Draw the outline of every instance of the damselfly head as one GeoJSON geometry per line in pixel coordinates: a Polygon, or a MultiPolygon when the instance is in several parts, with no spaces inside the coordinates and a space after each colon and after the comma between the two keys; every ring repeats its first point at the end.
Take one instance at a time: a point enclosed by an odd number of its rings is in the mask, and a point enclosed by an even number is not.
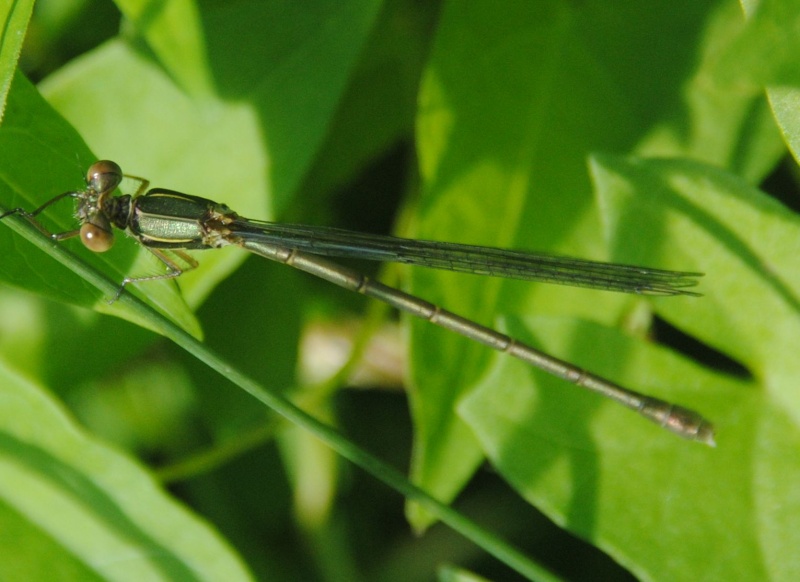
{"type": "Polygon", "coordinates": [[[113,230],[105,205],[111,194],[122,180],[122,172],[120,166],[113,161],[101,160],[92,164],[86,174],[87,189],[78,198],[77,216],[81,223],[80,236],[82,243],[89,249],[95,252],[105,252],[113,246],[114,239],[113,230]]]}

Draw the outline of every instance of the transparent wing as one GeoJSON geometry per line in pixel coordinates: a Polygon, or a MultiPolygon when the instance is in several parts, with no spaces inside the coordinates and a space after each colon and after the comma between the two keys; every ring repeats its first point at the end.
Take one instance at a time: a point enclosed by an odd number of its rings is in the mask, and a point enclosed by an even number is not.
{"type": "Polygon", "coordinates": [[[271,223],[239,218],[228,226],[233,234],[245,241],[259,242],[324,256],[404,263],[452,271],[561,284],[573,286],[651,295],[700,295],[687,289],[696,286],[701,273],[671,271],[635,266],[592,261],[562,256],[471,245],[411,239],[369,234],[328,227],[271,223]]]}

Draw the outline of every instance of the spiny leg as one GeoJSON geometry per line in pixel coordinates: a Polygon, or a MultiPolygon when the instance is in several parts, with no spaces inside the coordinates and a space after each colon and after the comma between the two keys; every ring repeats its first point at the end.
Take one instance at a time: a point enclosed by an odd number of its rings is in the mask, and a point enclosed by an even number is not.
{"type": "Polygon", "coordinates": [[[174,279],[186,272],[194,269],[198,267],[198,262],[192,257],[183,251],[176,249],[169,251],[181,259],[185,264],[183,268],[166,253],[160,249],[149,247],[144,247],[151,253],[159,259],[167,267],[167,272],[162,274],[136,277],[125,277],[116,293],[107,303],[112,304],[117,301],[123,292],[126,285],[138,282],[174,279]]]}

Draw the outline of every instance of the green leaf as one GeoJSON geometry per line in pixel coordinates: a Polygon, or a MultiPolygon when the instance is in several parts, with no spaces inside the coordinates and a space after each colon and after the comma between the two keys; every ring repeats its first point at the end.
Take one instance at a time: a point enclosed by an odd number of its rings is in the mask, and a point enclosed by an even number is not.
{"type": "Polygon", "coordinates": [[[44,574],[37,566],[45,554],[48,576],[58,578],[142,580],[159,578],[249,580],[250,576],[237,556],[208,525],[169,498],[143,469],[127,458],[85,435],[41,389],[13,373],[0,363],[3,388],[0,397],[0,447],[3,478],[0,482],[0,514],[9,519],[14,536],[6,528],[0,538],[4,577],[20,579],[44,574]]]}
{"type": "Polygon", "coordinates": [[[0,36],[0,122],[2,122],[9,90],[13,79],[26,31],[33,7],[33,0],[22,0],[9,2],[0,7],[0,23],[3,23],[3,32],[0,36]]]}
{"type": "Polygon", "coordinates": [[[624,261],[634,262],[643,256],[641,248],[631,244],[634,234],[631,217],[656,225],[641,242],[641,247],[650,248],[658,240],[666,268],[681,266],[707,273],[701,289],[705,296],[689,309],[679,302],[658,302],[658,312],[673,324],[744,365],[778,397],[800,417],[800,398],[791,387],[800,369],[791,347],[800,331],[797,315],[800,311],[800,275],[795,267],[798,249],[794,243],[800,233],[800,219],[782,205],[733,176],[696,162],[683,160],[629,160],[604,156],[594,159],[593,168],[600,198],[608,213],[608,228],[614,237],[615,256],[624,261]]]}
{"type": "Polygon", "coordinates": [[[789,87],[771,87],[767,92],[775,119],[786,143],[795,160],[800,160],[800,116],[798,112],[800,108],[800,90],[789,87]]]}
{"type": "Polygon", "coordinates": [[[794,523],[799,508],[788,486],[800,476],[800,465],[791,452],[800,446],[798,426],[756,386],[714,373],[672,353],[589,322],[554,318],[509,321],[507,331],[550,353],[556,353],[627,386],[698,409],[718,424],[718,446],[714,449],[682,440],[616,405],[500,356],[481,382],[458,409],[475,431],[494,468],[522,495],[560,525],[603,549],[640,579],[680,579],[687,570],[702,579],[792,579],[799,567],[791,549],[799,540],[794,523]],[[784,477],[773,482],[755,476],[763,473],[773,476],[779,467],[784,477]],[[785,517],[775,520],[778,506],[785,517]]]}
{"type": "Polygon", "coordinates": [[[213,82],[206,52],[206,42],[200,10],[195,0],[168,0],[157,4],[144,0],[117,0],[116,5],[132,23],[137,34],[143,36],[164,67],[186,92],[193,95],[202,96],[210,94],[213,82]]]}
{"type": "MultiPolygon", "coordinates": [[[[84,187],[82,176],[93,158],[80,138],[66,122],[56,114],[22,75],[18,73],[10,92],[5,120],[0,129],[0,164],[5,169],[0,181],[0,203],[6,209],[20,207],[31,211],[55,195],[84,187]],[[62,151],[52,146],[53,140],[59,140],[62,151]]],[[[62,265],[21,239],[8,228],[23,219],[11,216],[5,219],[0,232],[0,245],[6,249],[13,249],[0,264],[0,277],[6,282],[50,298],[130,319],[135,317],[120,304],[109,305],[108,301],[117,290],[112,286],[105,297],[66,266],[66,261],[78,259],[75,255],[62,254],[62,265]]],[[[133,264],[138,248],[130,241],[123,241],[105,254],[92,253],[75,239],[64,243],[64,253],[70,245],[90,264],[95,265],[119,286],[133,264]]],[[[172,282],[159,281],[148,289],[151,302],[193,334],[200,335],[198,323],[181,298],[172,282]]],[[[76,227],[68,199],[39,217],[45,228],[54,233],[73,231],[76,227]]],[[[42,245],[54,244],[28,224],[27,235],[34,243],[42,245]]]]}
{"type": "MultiPolygon", "coordinates": [[[[434,3],[421,5],[403,0],[385,2],[351,79],[318,157],[302,184],[302,200],[314,200],[346,185],[357,178],[356,172],[391,148],[397,148],[398,142],[409,139],[415,120],[420,73],[425,64],[430,37],[428,33],[437,16],[437,7],[434,3]]],[[[309,209],[318,210],[314,204],[304,205],[301,210],[306,216],[309,209]]],[[[393,176],[386,176],[388,182],[393,176]]]]}
{"type": "Polygon", "coordinates": [[[789,484],[800,478],[800,459],[793,452],[800,444],[800,399],[795,388],[799,371],[794,346],[800,333],[800,278],[795,267],[800,218],[735,177],[693,161],[628,159],[604,156],[593,159],[592,167],[616,260],[634,263],[655,261],[669,268],[683,267],[707,272],[698,298],[662,298],[653,304],[661,317],[743,365],[754,376],[747,383],[701,367],[669,352],[584,321],[541,318],[509,322],[510,333],[629,387],[695,408],[716,423],[718,447],[714,451],[686,443],[596,396],[560,393],[576,390],[499,356],[479,386],[462,403],[460,410],[473,428],[496,468],[527,498],[560,524],[609,552],[617,560],[642,578],[675,577],[688,570],[703,578],[794,579],[800,571],[793,549],[800,540],[793,524],[800,518],[800,506],[789,484]],[[653,225],[646,234],[636,227],[637,221],[653,225]],[[725,560],[708,562],[708,555],[725,555],[725,560]]]}

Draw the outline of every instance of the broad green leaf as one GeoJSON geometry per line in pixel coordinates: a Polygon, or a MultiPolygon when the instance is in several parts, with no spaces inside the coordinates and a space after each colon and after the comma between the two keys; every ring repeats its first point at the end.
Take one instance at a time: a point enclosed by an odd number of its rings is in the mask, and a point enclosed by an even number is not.
{"type": "Polygon", "coordinates": [[[794,579],[800,571],[800,563],[793,549],[799,541],[795,524],[800,508],[792,489],[800,475],[800,463],[794,451],[800,446],[798,424],[754,382],[743,382],[703,368],[666,350],[590,322],[539,317],[524,321],[508,321],[508,331],[551,353],[563,354],[580,365],[625,385],[699,410],[716,422],[718,446],[714,449],[680,439],[625,409],[500,356],[476,389],[463,401],[459,411],[474,429],[494,468],[522,495],[565,528],[604,550],[641,580],[683,580],[688,572],[698,579],[794,579]]]}
{"type": "Polygon", "coordinates": [[[800,114],[800,89],[789,87],[770,87],[767,92],[774,116],[785,142],[797,162],[800,158],[800,114]]]}
{"type": "Polygon", "coordinates": [[[41,389],[2,366],[3,388],[0,392],[0,460],[3,478],[0,482],[0,513],[8,526],[0,537],[3,559],[3,578],[15,579],[41,577],[44,572],[35,565],[46,563],[49,578],[136,580],[151,579],[246,580],[251,578],[234,552],[208,525],[169,498],[143,469],[126,457],[85,435],[41,389]]]}
{"type": "MultiPolygon", "coordinates": [[[[17,207],[33,210],[52,197],[65,191],[81,189],[85,185],[83,176],[93,157],[77,134],[41,97],[21,73],[15,77],[9,97],[5,120],[0,129],[0,165],[4,169],[0,181],[0,204],[5,210],[17,207]]],[[[0,276],[5,282],[54,299],[135,320],[134,316],[119,304],[109,305],[107,301],[113,294],[106,296],[65,266],[43,253],[11,230],[12,221],[22,220],[17,217],[8,217],[0,227],[0,248],[6,249],[5,258],[0,265],[0,276]]],[[[62,242],[63,250],[72,249],[84,260],[116,282],[121,282],[134,266],[137,245],[123,238],[109,253],[97,254],[83,248],[78,239],[62,242]]],[[[200,335],[199,326],[171,282],[159,281],[148,289],[149,300],[159,309],[195,335],[200,335]]],[[[66,199],[41,216],[41,222],[51,232],[65,232],[75,230],[72,203],[66,199]]],[[[33,231],[30,235],[41,244],[45,235],[33,231]]],[[[149,268],[159,268],[151,263],[149,268]]]]}
{"type": "MultiPolygon", "coordinates": [[[[500,11],[491,2],[446,3],[421,91],[417,134],[423,193],[419,237],[556,252],[603,260],[610,259],[586,169],[586,160],[592,151],[638,152],[650,156],[692,156],[727,167],[757,182],[773,167],[783,150],[762,96],[726,94],[707,80],[717,46],[739,28],[742,16],[730,2],[687,2],[658,6],[629,2],[609,10],[607,3],[510,2],[500,11]]],[[[452,412],[488,363],[487,350],[468,345],[422,323],[412,327],[413,367],[412,408],[418,435],[413,463],[414,479],[444,498],[452,499],[483,457],[470,431],[452,412]]],[[[499,313],[548,313],[615,323],[630,298],[567,288],[425,273],[417,269],[411,282],[415,293],[490,325],[499,313]]],[[[645,251],[649,244],[637,241],[658,226],[627,214],[634,241],[645,251]]],[[[650,266],[662,266],[660,253],[652,252],[650,266]]],[[[425,518],[411,516],[416,525],[424,526],[425,518]]]]}
{"type": "Polygon", "coordinates": [[[651,231],[649,237],[660,240],[665,266],[674,268],[678,265],[707,273],[701,289],[705,296],[688,310],[671,302],[659,302],[659,313],[677,326],[744,365],[758,378],[770,386],[774,394],[794,402],[787,412],[800,418],[800,399],[790,385],[800,370],[791,347],[800,335],[800,291],[800,276],[796,267],[800,222],[796,215],[777,202],[733,176],[693,161],[675,160],[641,161],[602,156],[595,159],[593,169],[599,194],[608,213],[608,227],[614,238],[615,255],[622,260],[634,261],[641,251],[628,244],[633,234],[628,222],[618,217],[635,216],[660,227],[651,231]]]}
{"type": "MultiPolygon", "coordinates": [[[[430,32],[437,15],[437,7],[434,3],[421,5],[404,0],[394,0],[385,3],[361,57],[318,157],[301,185],[302,199],[314,201],[347,185],[364,166],[411,137],[416,112],[419,78],[427,56],[430,32]]],[[[303,221],[314,220],[319,212],[318,204],[303,204],[301,210],[304,216],[303,221]],[[312,213],[310,220],[304,217],[312,213]]],[[[393,180],[393,176],[385,176],[387,181],[393,180]]],[[[409,167],[413,167],[413,160],[409,160],[409,167]]]]}
{"type": "MultiPolygon", "coordinates": [[[[772,112],[762,91],[734,91],[726,84],[712,81],[719,53],[741,28],[741,9],[736,2],[721,1],[707,4],[695,3],[682,16],[675,12],[675,18],[687,18],[694,24],[702,22],[703,29],[696,45],[697,63],[680,63],[687,69],[676,83],[654,84],[652,77],[663,74],[663,64],[656,60],[651,69],[638,69],[631,81],[645,87],[640,89],[629,82],[628,70],[621,76],[629,84],[623,89],[627,95],[641,95],[636,108],[646,117],[654,105],[666,99],[660,108],[661,113],[636,151],[638,155],[690,157],[727,168],[755,184],[764,179],[784,154],[785,148],[776,130],[772,112]],[[651,91],[666,93],[667,98],[649,93],[651,91]]],[[[630,60],[629,67],[634,66],[640,56],[621,45],[615,57],[630,60]]]]}
{"type": "MultiPolygon", "coordinates": [[[[667,268],[681,266],[706,272],[701,298],[657,301],[658,315],[743,365],[754,377],[748,384],[736,383],[721,373],[713,373],[628,341],[584,335],[582,329],[562,340],[552,327],[535,326],[536,336],[548,350],[564,352],[554,341],[610,347],[610,353],[642,353],[643,365],[620,368],[580,359],[582,365],[603,371],[621,382],[696,407],[718,425],[718,449],[708,454],[625,418],[621,411],[606,419],[607,406],[579,414],[579,421],[593,428],[578,441],[565,436],[574,432],[559,411],[565,401],[549,407],[542,390],[514,402],[505,401],[495,388],[492,397],[516,415],[507,425],[493,418],[495,437],[488,438],[487,420],[473,414],[489,396],[486,392],[468,405],[484,437],[484,443],[525,494],[559,522],[605,548],[626,566],[646,577],[674,577],[687,568],[702,578],[728,577],[794,579],[800,571],[795,551],[800,504],[790,485],[800,477],[800,458],[794,452],[800,444],[800,405],[795,382],[800,372],[794,348],[800,336],[800,278],[795,267],[800,220],[790,211],[733,176],[693,161],[624,159],[605,156],[595,158],[592,167],[617,259],[632,262],[651,255],[656,244],[667,268]],[[550,448],[550,467],[529,468],[524,480],[511,466],[512,452],[501,460],[498,451],[518,448],[509,440],[510,432],[522,428],[542,435],[538,443],[550,448]],[[582,466],[553,480],[554,471],[589,446],[600,453],[595,470],[582,466]],[[578,491],[588,472],[592,481],[587,500],[565,497],[564,491],[578,491]],[[632,227],[627,215],[654,225],[647,237],[632,227]],[[659,546],[648,550],[642,544],[645,531],[658,531],[659,546]],[[630,463],[630,455],[637,446],[646,462],[630,463]],[[707,555],[728,556],[710,564],[707,555]]],[[[583,352],[578,346],[569,357],[578,358],[583,352]]]]}
{"type": "Polygon", "coordinates": [[[144,37],[162,65],[186,92],[192,95],[203,96],[211,92],[212,81],[200,11],[196,0],[168,0],[156,3],[145,0],[117,0],[116,4],[126,17],[131,20],[136,33],[144,37]]]}
{"type": "Polygon", "coordinates": [[[799,4],[793,0],[779,1],[770,0],[763,2],[741,2],[748,16],[747,27],[721,57],[720,76],[738,78],[743,75],[753,80],[756,85],[755,90],[760,90],[764,84],[769,85],[766,92],[774,115],[786,143],[796,160],[800,158],[800,117],[797,113],[800,102],[797,86],[800,82],[800,68],[797,64],[797,33],[799,4]]]}

